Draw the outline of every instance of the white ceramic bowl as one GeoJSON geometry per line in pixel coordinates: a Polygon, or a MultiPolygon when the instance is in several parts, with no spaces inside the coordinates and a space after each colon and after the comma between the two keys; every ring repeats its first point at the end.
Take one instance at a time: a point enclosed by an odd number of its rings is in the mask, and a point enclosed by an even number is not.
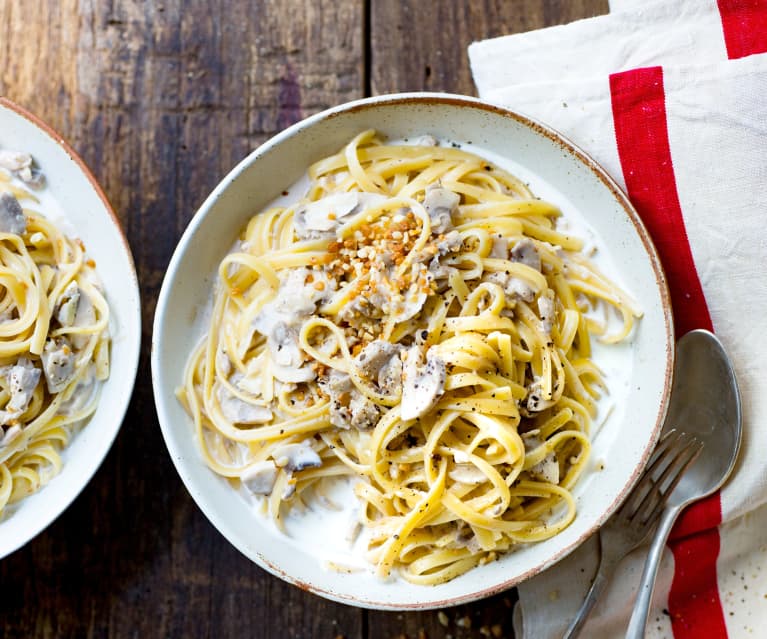
{"type": "Polygon", "coordinates": [[[601,525],[626,495],[637,478],[657,438],[667,403],[674,352],[669,302],[661,267],[645,230],[631,206],[612,180],[578,149],[544,126],[470,98],[440,94],[406,94],[377,97],[344,105],[308,118],[279,134],[247,157],[219,184],[194,217],[174,253],[163,284],[155,316],[152,363],[155,399],[165,440],[178,471],[192,497],[217,529],[246,556],[281,578],[330,599],[367,607],[397,609],[441,607],[473,600],[503,590],[535,574],[565,556],[601,525]],[[474,151],[490,156],[530,183],[534,192],[560,205],[567,216],[584,218],[602,242],[598,261],[630,291],[645,311],[631,344],[617,347],[613,358],[602,362],[609,374],[621,381],[613,385],[616,406],[593,440],[593,468],[577,485],[578,516],[572,525],[552,539],[525,547],[443,585],[424,587],[401,582],[380,582],[367,573],[339,574],[327,570],[318,558],[335,541],[319,527],[292,538],[281,536],[240,495],[205,466],[194,439],[192,423],[174,396],[190,351],[204,330],[199,319],[211,296],[217,267],[247,220],[303,175],[309,164],[340,149],[355,134],[372,127],[394,139],[427,135],[471,145],[474,151]]]}
{"type": "Polygon", "coordinates": [[[7,507],[0,521],[0,558],[16,550],[48,526],[76,497],[95,473],[109,449],[119,429],[131,396],[137,369],[141,335],[141,322],[139,289],[130,249],[117,220],[103,192],[83,162],[58,134],[34,116],[6,99],[0,98],[0,148],[29,152],[46,177],[46,188],[37,194],[42,204],[30,206],[44,214],[63,215],[66,232],[81,238],[85,245],[88,256],[94,259],[110,306],[110,331],[112,336],[110,376],[103,386],[97,411],[62,453],[63,469],[45,487],[14,505],[7,507]]]}

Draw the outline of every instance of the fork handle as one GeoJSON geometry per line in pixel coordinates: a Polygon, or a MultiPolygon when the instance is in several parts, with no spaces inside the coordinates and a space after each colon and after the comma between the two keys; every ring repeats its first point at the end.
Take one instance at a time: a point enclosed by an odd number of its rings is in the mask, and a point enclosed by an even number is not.
{"type": "Polygon", "coordinates": [[[596,575],[586,596],[581,606],[565,632],[562,639],[573,639],[578,636],[590,613],[608,583],[616,562],[610,558],[608,558],[603,555],[600,561],[596,575]]]}
{"type": "Polygon", "coordinates": [[[658,569],[665,545],[671,530],[684,504],[667,508],[663,513],[651,545],[645,564],[641,579],[637,596],[626,634],[626,639],[643,639],[645,635],[645,630],[652,599],[658,569]]]}

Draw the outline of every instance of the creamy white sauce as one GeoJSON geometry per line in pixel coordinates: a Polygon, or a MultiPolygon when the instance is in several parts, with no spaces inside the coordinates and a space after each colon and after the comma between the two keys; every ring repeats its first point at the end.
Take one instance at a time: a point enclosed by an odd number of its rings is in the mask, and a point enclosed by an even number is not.
{"type": "Polygon", "coordinates": [[[20,200],[21,206],[45,218],[55,225],[63,234],[71,238],[78,238],[80,235],[75,227],[67,216],[63,208],[47,186],[37,190],[30,188],[18,179],[14,178],[14,184],[26,189],[34,195],[39,201],[39,203],[28,200],[20,200]]]}
{"type": "MultiPolygon", "coordinates": [[[[283,509],[283,522],[289,537],[288,542],[301,550],[312,549],[312,555],[330,570],[374,572],[374,567],[364,558],[370,533],[363,528],[350,540],[360,502],[353,493],[353,485],[360,480],[356,478],[341,478],[324,484],[329,487],[324,493],[339,509],[330,508],[319,499],[311,501],[306,508],[283,509]]],[[[607,247],[575,205],[556,187],[544,181],[524,167],[475,145],[460,142],[460,148],[511,172],[524,183],[528,183],[535,196],[559,207],[563,214],[564,225],[560,226],[584,241],[584,251],[598,268],[631,296],[631,291],[626,288],[616,264],[607,247]]],[[[599,433],[605,420],[623,420],[633,367],[633,337],[620,343],[608,345],[592,338],[592,359],[602,371],[609,393],[598,401],[598,413],[592,424],[592,444],[598,443],[599,433]]],[[[308,192],[310,181],[307,174],[286,190],[287,195],[280,195],[262,209],[292,206],[308,192]]],[[[588,469],[580,479],[574,490],[576,498],[585,491],[609,458],[605,461],[602,450],[592,451],[588,469]]],[[[241,495],[262,517],[266,528],[285,544],[285,537],[264,514],[263,500],[240,488],[241,495]]],[[[199,310],[195,323],[203,332],[207,332],[213,300],[213,295],[199,310]]],[[[387,144],[423,144],[423,137],[404,140],[387,140],[387,144]]],[[[621,326],[620,318],[615,316],[608,325],[608,332],[621,326]]],[[[450,146],[451,142],[442,140],[439,146],[450,146]]],[[[231,250],[239,250],[238,241],[231,250]]]]}

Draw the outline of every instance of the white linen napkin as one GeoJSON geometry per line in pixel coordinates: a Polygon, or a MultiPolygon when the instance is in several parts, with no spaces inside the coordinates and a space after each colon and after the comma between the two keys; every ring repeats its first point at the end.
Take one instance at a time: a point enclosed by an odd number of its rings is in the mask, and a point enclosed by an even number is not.
{"type": "Polygon", "coordinates": [[[722,24],[716,0],[658,0],[647,2],[636,0],[618,0],[629,5],[625,10],[564,25],[487,40],[470,45],[469,54],[473,77],[481,97],[489,97],[491,91],[543,81],[568,81],[588,77],[598,77],[622,70],[671,62],[687,62],[699,64],[727,59],[725,43],[722,37],[722,24]]]}
{"type": "MultiPolygon", "coordinates": [[[[719,496],[685,512],[661,567],[647,636],[684,638],[757,636],[767,625],[767,468],[762,452],[767,448],[767,279],[763,274],[767,253],[767,195],[767,54],[767,2],[760,0],[667,0],[645,4],[634,0],[611,0],[614,13],[566,25],[472,44],[469,55],[480,96],[549,124],[583,148],[624,187],[650,229],[670,277],[678,333],[706,324],[715,331],[734,359],[743,398],[745,436],[740,460],[733,476],[719,496]]],[[[585,595],[596,566],[597,547],[592,539],[565,560],[519,587],[520,600],[515,615],[519,637],[560,637],[585,595]]],[[[624,634],[647,549],[632,554],[619,567],[609,589],[584,630],[583,637],[618,637],[624,634]]]]}

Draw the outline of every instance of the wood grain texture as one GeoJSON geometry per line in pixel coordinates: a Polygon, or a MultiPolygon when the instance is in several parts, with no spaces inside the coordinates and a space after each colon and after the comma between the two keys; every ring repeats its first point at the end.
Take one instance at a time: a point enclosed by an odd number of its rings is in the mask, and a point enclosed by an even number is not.
{"type": "Polygon", "coordinates": [[[474,41],[546,27],[608,12],[608,0],[480,0],[453,2],[420,2],[416,0],[374,0],[371,4],[370,24],[371,28],[370,83],[374,94],[402,91],[440,91],[471,95],[476,95],[470,72],[466,49],[474,41]]]}
{"type": "Polygon", "coordinates": [[[135,393],[119,437],[99,472],[77,500],[51,527],[22,549],[0,562],[0,638],[124,637],[390,639],[511,637],[513,592],[443,612],[397,613],[365,611],[325,601],[272,577],[239,554],[209,524],[183,488],[166,452],[153,406],[148,358],[151,324],[160,283],[177,240],[197,207],[226,172],[263,140],[292,123],[323,108],[372,93],[425,89],[473,94],[465,48],[472,40],[544,26],[606,11],[606,0],[456,0],[438,3],[409,0],[193,0],[0,0],[0,93],[38,114],[68,139],[95,173],[117,212],[135,255],[142,293],[144,341],[135,393]]]}

